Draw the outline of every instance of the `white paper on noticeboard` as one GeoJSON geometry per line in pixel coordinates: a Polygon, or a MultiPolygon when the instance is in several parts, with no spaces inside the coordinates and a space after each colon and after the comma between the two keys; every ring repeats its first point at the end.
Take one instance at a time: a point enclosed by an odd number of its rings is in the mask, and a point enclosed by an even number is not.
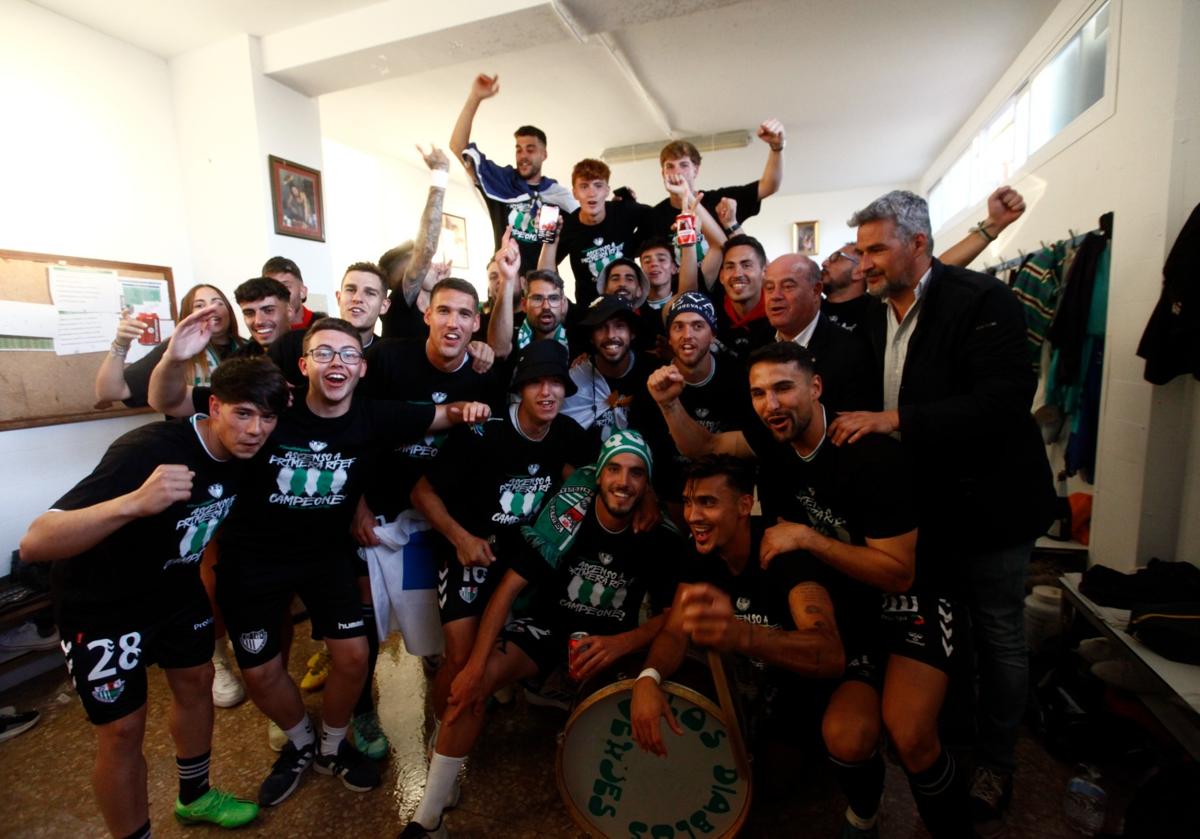
{"type": "Polygon", "coordinates": [[[157,315],[161,322],[171,318],[169,290],[166,280],[135,278],[120,276],[118,280],[121,288],[121,301],[124,307],[132,309],[135,314],[150,313],[157,315]]]}
{"type": "Polygon", "coordinates": [[[52,338],[56,335],[58,315],[57,309],[52,305],[13,301],[0,301],[0,335],[27,337],[52,338]]]}
{"type": "Polygon", "coordinates": [[[52,300],[59,314],[53,349],[59,355],[106,351],[114,338],[120,310],[120,285],[115,271],[55,265],[48,268],[48,279],[52,300]]]}

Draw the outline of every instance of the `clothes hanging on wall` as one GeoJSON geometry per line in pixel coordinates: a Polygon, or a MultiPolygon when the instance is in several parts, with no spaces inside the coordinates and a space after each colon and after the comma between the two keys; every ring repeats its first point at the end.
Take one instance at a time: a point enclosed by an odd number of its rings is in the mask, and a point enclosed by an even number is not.
{"type": "Polygon", "coordinates": [[[1025,317],[1027,342],[1034,371],[1040,372],[1042,346],[1056,311],[1063,282],[1062,266],[1067,250],[1067,242],[1058,242],[1026,257],[1010,282],[1013,293],[1022,304],[1025,317]]]}
{"type": "Polygon", "coordinates": [[[1137,354],[1146,360],[1144,379],[1155,384],[1165,384],[1176,376],[1189,373],[1200,380],[1200,204],[1193,210],[1172,248],[1165,264],[1163,288],[1137,349],[1137,354]]]}

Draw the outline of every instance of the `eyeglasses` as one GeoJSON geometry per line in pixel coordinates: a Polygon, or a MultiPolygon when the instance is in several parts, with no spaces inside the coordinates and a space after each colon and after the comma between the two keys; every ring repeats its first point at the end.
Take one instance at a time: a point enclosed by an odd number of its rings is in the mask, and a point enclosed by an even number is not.
{"type": "Polygon", "coordinates": [[[311,356],[317,362],[323,364],[331,362],[336,354],[344,364],[351,366],[357,366],[363,359],[363,353],[359,350],[352,347],[346,347],[336,350],[328,346],[323,345],[309,350],[304,354],[311,356]]]}
{"type": "Polygon", "coordinates": [[[846,253],[842,251],[836,251],[828,257],[827,262],[830,264],[835,264],[840,260],[844,259],[854,264],[858,264],[859,260],[858,257],[846,253]]]}
{"type": "Polygon", "coordinates": [[[528,302],[535,308],[539,308],[548,302],[551,306],[559,306],[564,298],[561,294],[542,295],[538,294],[527,297],[528,302]]]}

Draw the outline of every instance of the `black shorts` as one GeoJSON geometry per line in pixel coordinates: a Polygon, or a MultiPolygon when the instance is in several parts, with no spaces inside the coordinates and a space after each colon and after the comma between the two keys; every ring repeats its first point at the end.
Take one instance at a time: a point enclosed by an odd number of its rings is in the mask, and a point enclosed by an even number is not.
{"type": "Polygon", "coordinates": [[[512,621],[505,626],[499,637],[498,644],[512,643],[528,656],[538,668],[538,677],[545,678],[560,666],[566,666],[568,662],[568,647],[569,635],[548,622],[532,617],[526,617],[512,621]]]}
{"type": "Polygon", "coordinates": [[[931,593],[909,592],[904,594],[882,594],[878,620],[873,638],[860,635],[854,644],[847,643],[847,662],[843,681],[862,681],[882,691],[888,656],[897,655],[919,661],[951,675],[958,657],[957,649],[967,640],[966,625],[961,626],[955,612],[955,602],[949,598],[931,593]]]}
{"type": "Polygon", "coordinates": [[[481,617],[488,601],[500,582],[508,566],[504,561],[498,560],[488,567],[476,566],[463,566],[458,562],[454,549],[448,546],[441,554],[438,575],[438,602],[443,625],[459,619],[481,617]]]}
{"type": "Polygon", "coordinates": [[[227,561],[224,556],[216,568],[216,597],[223,614],[239,667],[245,669],[266,663],[280,653],[280,628],[289,611],[293,595],[299,595],[309,613],[314,638],[345,639],[365,636],[366,632],[355,570],[349,556],[341,556],[333,560],[293,565],[275,564],[268,566],[227,561]]]}
{"type": "Polygon", "coordinates": [[[212,659],[215,639],[211,606],[202,588],[181,600],[179,607],[161,616],[143,618],[131,613],[127,621],[107,619],[102,627],[73,625],[66,615],[61,627],[62,647],[70,677],[90,721],[97,725],[109,723],[135,712],[145,704],[147,697],[146,667],[154,663],[165,669],[189,668],[205,664],[212,659]]]}

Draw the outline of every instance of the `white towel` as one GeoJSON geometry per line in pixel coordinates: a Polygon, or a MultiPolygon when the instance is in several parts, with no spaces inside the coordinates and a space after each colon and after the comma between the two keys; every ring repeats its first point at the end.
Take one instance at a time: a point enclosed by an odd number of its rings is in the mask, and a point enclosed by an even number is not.
{"type": "Polygon", "coordinates": [[[406,510],[393,522],[376,526],[374,532],[381,542],[380,546],[360,548],[360,554],[367,563],[380,643],[396,628],[401,632],[408,653],[420,656],[443,654],[444,644],[436,593],[437,570],[430,540],[430,525],[416,510],[406,510]]]}

